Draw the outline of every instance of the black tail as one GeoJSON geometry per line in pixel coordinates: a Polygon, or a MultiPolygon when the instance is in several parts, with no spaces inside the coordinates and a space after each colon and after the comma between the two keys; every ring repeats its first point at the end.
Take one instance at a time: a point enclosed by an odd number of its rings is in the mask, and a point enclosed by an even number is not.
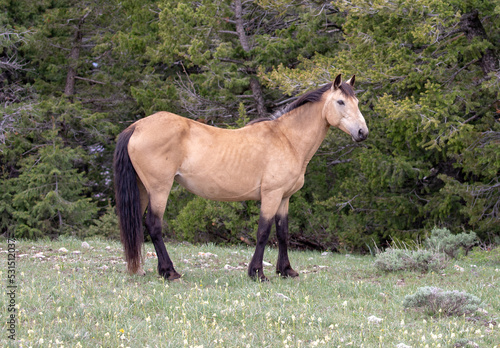
{"type": "Polygon", "coordinates": [[[140,204],[140,194],[137,182],[136,172],[130,160],[127,147],[134,130],[133,126],[123,131],[119,136],[114,155],[114,182],[117,212],[118,213],[121,239],[124,246],[125,256],[127,263],[128,271],[133,274],[140,268],[141,260],[141,247],[144,240],[142,224],[142,214],[140,204]]]}

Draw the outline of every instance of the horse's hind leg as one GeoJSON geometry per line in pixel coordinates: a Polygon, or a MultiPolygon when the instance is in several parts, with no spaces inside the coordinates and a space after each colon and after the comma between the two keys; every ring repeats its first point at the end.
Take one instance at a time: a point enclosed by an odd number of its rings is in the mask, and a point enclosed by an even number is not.
{"type": "Polygon", "coordinates": [[[287,251],[288,237],[288,207],[289,199],[287,198],[282,201],[282,202],[275,217],[276,229],[277,236],[278,240],[279,250],[278,259],[276,267],[276,272],[283,277],[296,277],[300,275],[294,270],[292,268],[290,264],[287,251]]]}
{"type": "Polygon", "coordinates": [[[162,225],[163,217],[170,189],[165,192],[154,192],[150,193],[148,209],[145,223],[150,235],[155,248],[158,259],[158,271],[160,275],[169,280],[179,279],[182,276],[174,270],[173,264],[169,256],[164,242],[162,236],[162,225]]]}

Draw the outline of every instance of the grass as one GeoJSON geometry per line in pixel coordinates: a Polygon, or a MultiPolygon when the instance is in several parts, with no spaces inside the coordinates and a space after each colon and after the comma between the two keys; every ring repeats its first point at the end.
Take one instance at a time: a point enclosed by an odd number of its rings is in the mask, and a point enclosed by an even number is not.
{"type": "MultiPolygon", "coordinates": [[[[473,251],[468,257],[453,262],[442,271],[425,273],[411,272],[386,273],[375,270],[373,257],[313,252],[289,252],[292,265],[300,274],[300,279],[282,279],[274,274],[274,266],[265,267],[268,283],[254,282],[247,277],[244,263],[249,262],[254,249],[241,246],[227,247],[182,244],[168,245],[168,250],[178,271],[184,275],[181,281],[167,282],[157,276],[152,244],[145,244],[145,276],[130,276],[126,273],[120,243],[99,240],[89,240],[90,249],[84,249],[77,239],[63,239],[58,241],[18,241],[16,267],[18,319],[15,342],[7,339],[7,298],[4,293],[0,300],[2,311],[2,331],[0,346],[27,347],[346,347],[500,347],[500,253],[498,248],[488,252],[473,251]],[[424,286],[434,286],[447,290],[465,291],[478,297],[485,303],[484,310],[473,315],[457,317],[441,315],[430,316],[419,310],[404,310],[402,303],[405,296],[424,286]],[[66,248],[68,252],[60,252],[59,248],[66,248]]],[[[0,274],[4,285],[7,279],[7,242],[3,241],[0,252],[1,262],[0,274]]],[[[267,248],[264,260],[274,265],[278,250],[267,248]]]]}

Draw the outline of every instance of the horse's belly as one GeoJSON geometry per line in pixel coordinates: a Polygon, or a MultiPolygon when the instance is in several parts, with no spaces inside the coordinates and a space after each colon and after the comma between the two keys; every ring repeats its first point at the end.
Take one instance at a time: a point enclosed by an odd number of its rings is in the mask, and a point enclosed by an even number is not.
{"type": "Polygon", "coordinates": [[[254,180],[244,180],[244,178],[236,177],[222,172],[212,176],[193,174],[180,174],[176,175],[175,180],[182,186],[192,193],[207,199],[222,201],[235,201],[256,200],[260,200],[260,184],[254,180]]]}

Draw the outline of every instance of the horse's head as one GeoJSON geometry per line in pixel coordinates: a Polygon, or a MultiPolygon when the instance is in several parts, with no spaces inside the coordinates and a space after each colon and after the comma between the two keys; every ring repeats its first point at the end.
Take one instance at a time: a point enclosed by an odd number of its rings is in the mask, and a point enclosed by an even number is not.
{"type": "Polygon", "coordinates": [[[359,142],[365,140],[367,137],[369,132],[365,120],[358,107],[358,100],[355,95],[353,89],[355,78],[354,76],[343,84],[340,73],[333,83],[326,100],[323,111],[323,114],[329,124],[342,130],[351,136],[354,141],[359,142]]]}

